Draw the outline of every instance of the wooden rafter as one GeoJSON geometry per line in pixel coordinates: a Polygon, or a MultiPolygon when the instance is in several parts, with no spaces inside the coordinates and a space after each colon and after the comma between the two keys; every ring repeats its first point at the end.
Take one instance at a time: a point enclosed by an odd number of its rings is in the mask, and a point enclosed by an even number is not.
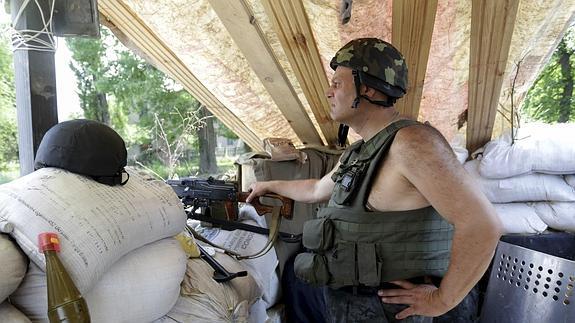
{"type": "Polygon", "coordinates": [[[265,11],[270,20],[294,71],[324,136],[329,145],[337,145],[337,130],[336,125],[329,116],[329,105],[325,96],[324,91],[329,85],[311,28],[301,0],[292,0],[288,1],[278,0],[262,0],[265,11]]]}
{"type": "Polygon", "coordinates": [[[491,139],[495,118],[512,37],[519,0],[473,0],[472,6],[470,54],[469,77],[469,95],[467,137],[467,148],[471,152],[482,146],[491,139]]]}
{"type": "Polygon", "coordinates": [[[123,33],[144,53],[153,59],[155,64],[170,76],[181,84],[199,101],[204,105],[221,121],[229,128],[233,130],[245,143],[255,150],[263,150],[262,141],[249,129],[245,126],[241,120],[226,107],[198,80],[178,57],[123,1],[113,0],[100,0],[98,3],[98,8],[101,14],[112,23],[123,33]]]}
{"type": "Polygon", "coordinates": [[[218,0],[209,0],[211,7],[216,13],[260,80],[303,144],[309,144],[322,145],[322,140],[296,93],[266,40],[263,32],[259,26],[245,0],[227,2],[218,0]]]}
{"type": "Polygon", "coordinates": [[[408,66],[408,79],[409,81],[407,94],[397,102],[396,107],[401,113],[414,118],[418,117],[425,77],[432,36],[437,8],[437,0],[394,0],[393,5],[392,28],[392,43],[401,51],[405,58],[408,66]]]}

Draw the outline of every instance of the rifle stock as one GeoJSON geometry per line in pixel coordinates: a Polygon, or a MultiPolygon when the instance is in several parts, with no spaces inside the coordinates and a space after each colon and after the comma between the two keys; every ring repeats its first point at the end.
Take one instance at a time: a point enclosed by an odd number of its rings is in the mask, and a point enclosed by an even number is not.
{"type": "MultiPolygon", "coordinates": [[[[272,193],[268,193],[260,197],[265,197],[272,198],[278,200],[282,202],[280,213],[281,216],[287,219],[292,219],[293,215],[293,200],[283,196],[276,194],[272,193]]],[[[261,215],[268,213],[271,213],[274,206],[261,203],[259,197],[251,201],[250,203],[255,209],[258,214],[261,215]]],[[[248,192],[238,192],[238,201],[245,202],[250,193],[248,192]]]]}

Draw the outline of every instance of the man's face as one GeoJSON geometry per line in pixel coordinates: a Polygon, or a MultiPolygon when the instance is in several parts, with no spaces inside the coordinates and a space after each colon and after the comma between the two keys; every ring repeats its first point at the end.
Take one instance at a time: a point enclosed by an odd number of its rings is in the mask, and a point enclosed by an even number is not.
{"type": "Polygon", "coordinates": [[[356,96],[355,86],[352,71],[352,69],[342,66],[338,66],[333,76],[330,87],[326,91],[326,95],[331,108],[330,115],[333,120],[339,122],[344,123],[353,115],[354,109],[351,108],[353,101],[356,96]]]}

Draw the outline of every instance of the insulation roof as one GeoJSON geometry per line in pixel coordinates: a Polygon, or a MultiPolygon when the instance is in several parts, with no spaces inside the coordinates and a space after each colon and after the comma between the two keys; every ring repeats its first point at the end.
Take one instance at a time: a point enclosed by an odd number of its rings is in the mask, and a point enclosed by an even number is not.
{"type": "MultiPolygon", "coordinates": [[[[529,87],[552,53],[574,16],[575,0],[365,0],[361,1],[315,0],[99,0],[100,20],[112,29],[128,46],[179,82],[217,117],[255,150],[261,150],[262,140],[268,137],[290,138],[297,145],[334,145],[337,137],[337,125],[329,117],[329,108],[324,93],[332,74],[328,64],[334,53],[349,40],[359,37],[377,37],[391,42],[403,52],[408,63],[410,82],[407,95],[398,102],[398,108],[406,115],[417,116],[420,121],[428,121],[450,139],[458,133],[458,119],[467,110],[467,145],[471,149],[481,146],[495,133],[508,126],[512,93],[515,110],[519,106],[529,87]],[[351,18],[347,24],[341,24],[340,9],[343,2],[352,3],[351,18]]],[[[350,140],[358,139],[357,134],[352,133],[350,140]]]]}

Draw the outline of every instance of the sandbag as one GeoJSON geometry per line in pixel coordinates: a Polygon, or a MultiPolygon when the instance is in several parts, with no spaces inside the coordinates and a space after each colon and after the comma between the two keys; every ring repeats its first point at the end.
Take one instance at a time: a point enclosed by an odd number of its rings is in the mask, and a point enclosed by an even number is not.
{"type": "MultiPolygon", "coordinates": [[[[204,261],[198,258],[193,258],[188,260],[186,273],[181,286],[181,294],[175,305],[166,316],[156,322],[207,323],[247,322],[249,314],[249,306],[255,302],[262,294],[252,276],[238,277],[224,283],[219,283],[212,279],[214,270],[204,261]]],[[[227,255],[216,252],[214,258],[230,272],[236,272],[245,270],[239,262],[227,255]]]]}
{"type": "Polygon", "coordinates": [[[539,217],[544,222],[551,228],[558,230],[575,232],[575,203],[561,202],[553,202],[549,203],[533,203],[532,206],[539,217]]]}
{"type": "Polygon", "coordinates": [[[571,186],[575,188],[575,175],[571,174],[569,175],[565,175],[564,177],[566,182],[571,186]]]}
{"type": "Polygon", "coordinates": [[[0,219],[6,219],[14,225],[12,235],[22,249],[34,263],[41,268],[45,268],[44,257],[37,249],[37,237],[39,233],[49,231],[59,233],[61,245],[60,257],[81,293],[86,293],[119,258],[131,251],[148,243],[176,235],[184,229],[186,216],[181,203],[170,186],[135,168],[127,168],[130,178],[125,186],[110,186],[101,184],[86,177],[55,168],[43,168],[0,187],[0,219]]]}
{"type": "Polygon", "coordinates": [[[25,315],[7,301],[0,304],[0,322],[5,323],[32,323],[25,315]]]}
{"type": "MultiPolygon", "coordinates": [[[[273,306],[278,300],[280,296],[280,283],[278,274],[276,270],[278,264],[278,260],[274,247],[269,252],[262,256],[254,259],[246,259],[240,261],[242,265],[254,279],[262,292],[262,299],[266,304],[266,308],[273,306]]],[[[204,227],[199,230],[204,237],[217,245],[236,252],[242,255],[250,255],[259,251],[264,247],[268,240],[267,235],[259,234],[242,230],[227,231],[218,228],[204,227]]],[[[239,222],[251,225],[263,227],[267,227],[265,217],[258,215],[253,206],[246,204],[240,208],[238,218],[239,222]]]]}
{"type": "Polygon", "coordinates": [[[567,184],[563,176],[537,173],[522,175],[501,179],[491,179],[482,177],[478,171],[479,161],[472,160],[465,163],[464,167],[469,174],[477,181],[488,200],[494,203],[524,202],[531,201],[575,201],[575,188],[567,184]]]}
{"type": "Polygon", "coordinates": [[[535,172],[551,174],[575,174],[575,124],[526,124],[518,129],[515,142],[511,146],[511,137],[509,132],[498,139],[490,142],[485,145],[479,169],[480,174],[487,178],[505,178],[535,172]]]}
{"type": "Polygon", "coordinates": [[[524,203],[509,203],[505,204],[494,204],[498,216],[502,223],[504,234],[513,234],[540,233],[546,230],[547,226],[539,217],[531,205],[524,203]]]}
{"type": "MultiPolygon", "coordinates": [[[[14,241],[6,234],[0,234],[0,303],[2,303],[18,286],[22,281],[26,273],[28,261],[26,257],[22,252],[14,241]]],[[[1,319],[0,322],[4,322],[1,319]]]]}
{"type": "Polygon", "coordinates": [[[451,147],[458,161],[462,164],[464,164],[469,156],[468,150],[465,147],[457,145],[451,145],[451,147]]]}
{"type": "MultiPolygon", "coordinates": [[[[179,296],[181,283],[186,269],[187,257],[179,242],[171,237],[154,242],[132,251],[121,258],[113,265],[84,297],[87,302],[92,322],[96,323],[121,322],[150,322],[165,315],[172,307],[179,296]]],[[[11,302],[17,306],[31,319],[35,322],[48,322],[47,313],[47,302],[46,279],[45,273],[32,263],[23,283],[10,298],[11,302]]]]}

